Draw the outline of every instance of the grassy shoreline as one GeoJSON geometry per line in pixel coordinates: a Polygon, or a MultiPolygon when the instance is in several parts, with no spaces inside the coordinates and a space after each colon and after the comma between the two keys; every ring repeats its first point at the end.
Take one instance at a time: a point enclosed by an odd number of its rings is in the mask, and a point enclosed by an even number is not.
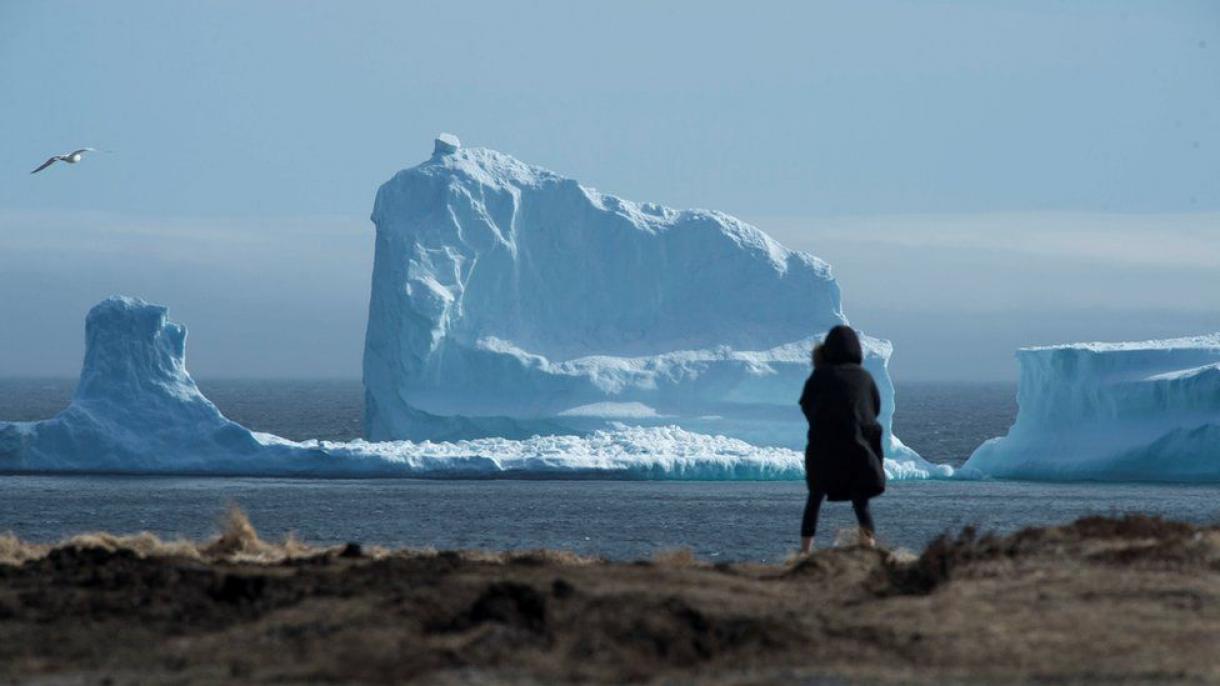
{"type": "Polygon", "coordinates": [[[264,542],[241,513],[233,509],[216,539],[163,541],[153,536],[84,535],[51,546],[0,536],[0,680],[70,683],[402,683],[701,682],[705,683],[880,682],[1211,682],[1220,679],[1220,527],[1200,527],[1143,516],[1085,518],[1064,526],[1026,529],[1007,536],[980,535],[971,530],[935,541],[917,556],[851,547],[830,549],[785,565],[711,564],[681,550],[626,564],[554,551],[510,552],[403,550],[349,546],[318,548],[296,540],[264,542]]]}

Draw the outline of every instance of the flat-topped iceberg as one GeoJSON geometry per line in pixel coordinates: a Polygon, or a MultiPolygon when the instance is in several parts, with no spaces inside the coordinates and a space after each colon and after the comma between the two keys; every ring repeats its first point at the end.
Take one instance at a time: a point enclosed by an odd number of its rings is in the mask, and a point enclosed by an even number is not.
{"type": "Polygon", "coordinates": [[[962,469],[968,472],[1003,478],[1059,480],[1220,481],[1220,334],[1198,337],[1130,343],[1094,343],[1020,349],[1019,414],[1007,436],[990,440],[977,449],[962,469]]]}
{"type": "MultiPolygon", "coordinates": [[[[802,449],[806,427],[795,402],[809,370],[812,343],[831,326],[844,323],[839,287],[826,263],[809,254],[788,250],[755,227],[717,211],[675,209],[620,199],[494,150],[462,148],[454,136],[439,138],[431,159],[396,174],[378,190],[372,218],[378,230],[364,361],[367,437],[372,440],[444,440],[588,433],[622,420],[638,426],[676,425],[692,432],[730,436],[757,445],[802,449]]],[[[886,367],[892,348],[887,341],[865,337],[866,362],[882,393],[886,454],[925,472],[949,475],[951,469],[926,463],[890,434],[895,395],[886,367]]]]}
{"type": "MultiPolygon", "coordinates": [[[[520,477],[538,476],[661,479],[799,479],[803,473],[801,454],[786,448],[759,447],[738,439],[696,433],[676,426],[631,427],[614,425],[582,435],[536,436],[520,440],[493,438],[447,442],[297,442],[250,430],[228,419],[198,390],[185,365],[186,328],[168,319],[166,308],[131,298],[111,297],[93,308],[86,319],[86,353],[78,387],[69,407],[51,419],[35,422],[0,423],[0,473],[75,472],[307,476],[520,477]]],[[[886,461],[886,468],[893,478],[926,478],[934,473],[915,461],[886,461]]],[[[634,417],[641,409],[629,406],[621,408],[585,408],[590,412],[634,417]]]]}

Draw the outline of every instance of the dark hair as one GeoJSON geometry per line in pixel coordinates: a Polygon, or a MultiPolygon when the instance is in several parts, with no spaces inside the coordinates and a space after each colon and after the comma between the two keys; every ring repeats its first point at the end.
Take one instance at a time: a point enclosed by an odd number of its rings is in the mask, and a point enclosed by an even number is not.
{"type": "Polygon", "coordinates": [[[844,325],[839,325],[832,328],[826,335],[823,343],[815,349],[815,355],[819,349],[826,365],[854,364],[863,364],[863,351],[858,335],[851,327],[844,325]]]}

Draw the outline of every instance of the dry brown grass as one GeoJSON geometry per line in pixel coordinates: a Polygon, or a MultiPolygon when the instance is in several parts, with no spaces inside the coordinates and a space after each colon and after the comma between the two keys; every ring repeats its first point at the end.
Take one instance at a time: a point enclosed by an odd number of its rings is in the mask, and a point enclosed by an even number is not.
{"type": "Polygon", "coordinates": [[[1220,683],[1214,636],[1220,635],[1220,531],[1144,518],[1094,519],[996,537],[969,531],[937,540],[918,556],[856,546],[824,549],[788,568],[758,564],[710,564],[686,549],[660,551],[646,564],[611,562],[561,551],[439,551],[310,546],[289,535],[279,544],[263,540],[241,510],[230,509],[207,541],[163,541],[152,535],[88,534],[49,547],[0,535],[0,582],[0,683],[42,679],[87,683],[528,683],[1061,683],[1220,683]]]}
{"type": "Polygon", "coordinates": [[[510,564],[530,564],[547,565],[554,564],[566,566],[581,566],[606,562],[603,558],[578,554],[572,551],[549,549],[537,549],[533,550],[500,552],[485,552],[475,553],[471,551],[464,551],[459,554],[468,561],[477,560],[510,564]]]}
{"type": "MultiPolygon", "coordinates": [[[[25,541],[10,532],[0,534],[0,564],[15,565],[44,558],[56,549],[100,549],[108,552],[129,551],[143,558],[186,558],[208,563],[219,562],[250,564],[278,564],[289,560],[341,554],[346,546],[322,547],[303,541],[290,531],[281,542],[271,542],[263,539],[242,509],[236,505],[230,505],[219,519],[217,536],[201,541],[182,539],[165,540],[149,532],[120,535],[103,532],[77,534],[54,544],[42,544],[25,541]]],[[[604,562],[604,558],[582,555],[565,550],[538,549],[501,551],[483,550],[452,551],[444,553],[466,562],[494,564],[582,566],[604,562]]],[[[391,549],[380,546],[357,546],[362,558],[379,559],[391,556],[428,558],[440,555],[433,547],[391,549]]]]}
{"type": "Polygon", "coordinates": [[[10,532],[0,535],[0,564],[17,565],[33,559],[44,557],[52,546],[34,544],[23,541],[10,532]]]}
{"type": "Polygon", "coordinates": [[[258,563],[274,563],[293,558],[313,556],[322,553],[323,549],[313,547],[298,540],[294,534],[289,533],[281,543],[276,544],[263,541],[245,513],[237,505],[230,505],[221,520],[221,533],[217,539],[199,548],[199,553],[206,559],[258,563]]]}
{"type": "Polygon", "coordinates": [[[697,566],[700,562],[694,553],[690,548],[677,548],[660,550],[654,553],[651,558],[653,563],[659,566],[673,568],[687,568],[697,566]]]}
{"type": "MultiPolygon", "coordinates": [[[[216,538],[205,541],[193,541],[185,539],[164,540],[149,532],[120,535],[103,532],[92,532],[74,535],[55,544],[40,544],[23,541],[11,533],[0,534],[0,564],[16,565],[46,557],[52,550],[68,548],[85,549],[99,549],[111,552],[122,550],[130,551],[141,557],[187,558],[205,562],[275,563],[294,558],[307,557],[325,553],[326,549],[308,545],[290,533],[281,543],[272,543],[262,540],[244,512],[235,505],[229,507],[220,520],[220,531],[216,538]]],[[[384,554],[384,549],[375,548],[365,553],[384,554]]]]}

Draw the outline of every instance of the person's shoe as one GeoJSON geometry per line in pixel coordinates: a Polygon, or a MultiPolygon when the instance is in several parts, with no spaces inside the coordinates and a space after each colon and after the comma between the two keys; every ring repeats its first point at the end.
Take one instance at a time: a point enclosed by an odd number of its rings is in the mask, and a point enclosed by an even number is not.
{"type": "Polygon", "coordinates": [[[812,554],[814,547],[814,541],[812,537],[807,538],[809,539],[802,538],[801,546],[797,554],[803,556],[808,556],[812,554]]]}
{"type": "Polygon", "coordinates": [[[860,527],[858,535],[858,545],[869,548],[875,548],[877,544],[874,534],[866,529],[860,527]]]}

